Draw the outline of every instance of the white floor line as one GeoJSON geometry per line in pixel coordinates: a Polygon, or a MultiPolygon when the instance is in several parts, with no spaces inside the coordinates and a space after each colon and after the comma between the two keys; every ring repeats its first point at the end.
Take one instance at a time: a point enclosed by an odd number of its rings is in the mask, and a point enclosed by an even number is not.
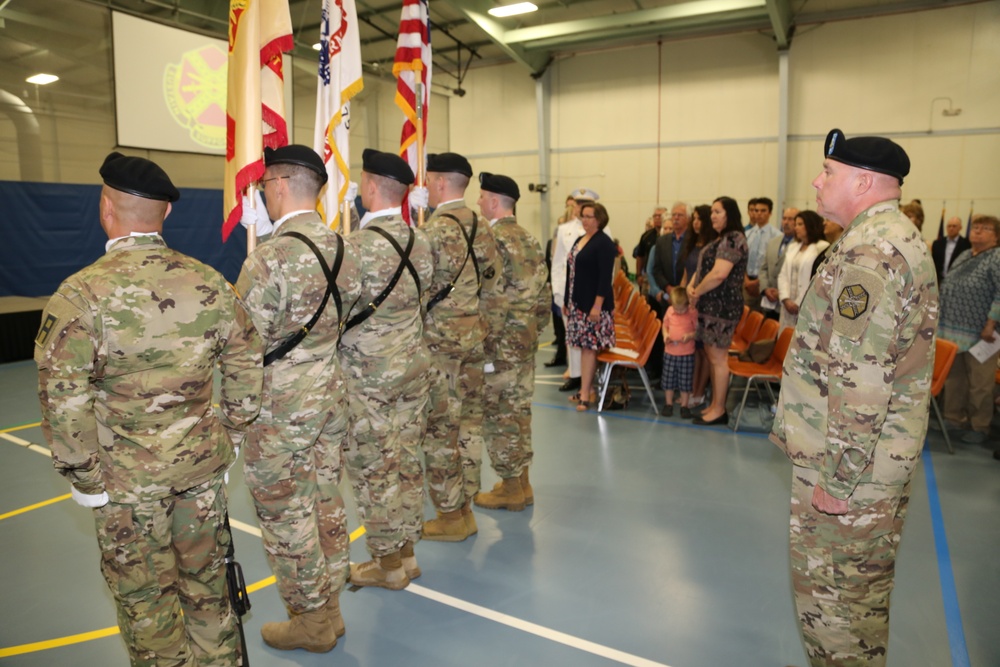
{"type": "Polygon", "coordinates": [[[564,384],[565,380],[552,381],[536,380],[536,384],[548,385],[553,386],[560,386],[564,384]]]}
{"type": "Polygon", "coordinates": [[[423,597],[510,627],[574,648],[624,664],[639,667],[670,667],[664,664],[611,648],[511,616],[434,591],[412,582],[405,590],[423,597]]]}
{"type": "Polygon", "coordinates": [[[51,451],[46,448],[9,434],[10,433],[0,433],[0,437],[18,445],[25,447],[30,450],[48,457],[52,457],[51,451]]]}

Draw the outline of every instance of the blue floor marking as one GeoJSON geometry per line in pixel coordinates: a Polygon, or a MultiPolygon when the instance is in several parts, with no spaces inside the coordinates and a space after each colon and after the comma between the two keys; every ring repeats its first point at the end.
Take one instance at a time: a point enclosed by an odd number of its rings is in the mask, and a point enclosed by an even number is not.
{"type": "Polygon", "coordinates": [[[949,550],[947,541],[931,452],[928,440],[923,452],[925,477],[927,488],[942,594],[945,617],[953,667],[972,667],[965,638],[949,550]]]}

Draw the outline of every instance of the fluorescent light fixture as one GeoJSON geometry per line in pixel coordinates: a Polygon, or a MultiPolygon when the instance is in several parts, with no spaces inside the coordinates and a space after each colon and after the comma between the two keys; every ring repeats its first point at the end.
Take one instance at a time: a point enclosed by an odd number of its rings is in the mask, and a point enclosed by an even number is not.
{"type": "Polygon", "coordinates": [[[321,41],[316,43],[312,45],[312,50],[320,51],[322,47],[321,41]]]}
{"type": "Polygon", "coordinates": [[[522,2],[499,7],[495,7],[488,10],[489,14],[495,17],[507,17],[537,11],[537,6],[530,2],[522,2]]]}
{"type": "Polygon", "coordinates": [[[41,85],[46,85],[59,80],[59,77],[51,74],[39,73],[26,79],[26,82],[41,85]]]}

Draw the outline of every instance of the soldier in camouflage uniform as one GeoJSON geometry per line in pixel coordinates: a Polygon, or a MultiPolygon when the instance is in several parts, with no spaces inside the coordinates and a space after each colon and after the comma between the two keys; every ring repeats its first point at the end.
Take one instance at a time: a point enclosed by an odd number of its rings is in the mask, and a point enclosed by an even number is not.
{"type": "Polygon", "coordinates": [[[244,217],[263,214],[275,220],[275,232],[246,259],[237,285],[265,345],[265,396],[260,417],[251,430],[245,452],[246,481],[254,502],[268,559],[291,620],[264,624],[260,632],[268,645],[283,650],[302,648],[315,652],[330,651],[344,632],[338,597],[347,577],[349,557],[346,511],[338,485],[342,476],[341,449],[348,425],[346,392],[337,352],[341,324],[361,292],[355,250],[325,225],[314,207],[328,176],[321,158],[309,147],[293,145],[265,151],[266,170],[259,184],[267,197],[267,209],[244,206],[244,217]],[[290,350],[288,341],[312,321],[313,326],[290,350]],[[328,283],[328,269],[335,283],[328,283]]]}
{"type": "Polygon", "coordinates": [[[71,481],[74,500],[94,510],[102,570],[117,605],[119,627],[133,666],[176,665],[236,665],[239,661],[237,619],[227,596],[224,561],[231,536],[225,528],[227,503],[223,480],[247,425],[259,411],[262,376],[261,343],[242,304],[221,275],[196,260],[167,248],[159,233],[179,193],[162,170],[149,160],[111,153],[99,171],[105,183],[100,199],[100,221],[109,238],[106,255],[64,281],[45,309],[35,348],[44,431],[56,470],[71,481]],[[222,372],[220,411],[213,409],[213,373],[218,362],[222,372]]]}
{"type": "Polygon", "coordinates": [[[403,514],[403,494],[422,508],[423,476],[419,453],[426,420],[428,357],[423,340],[422,308],[434,271],[430,244],[423,231],[410,229],[401,217],[401,203],[413,178],[412,170],[398,155],[366,149],[360,191],[366,212],[359,229],[349,236],[360,262],[361,295],[344,331],[340,352],[349,394],[350,427],[345,462],[355,496],[359,516],[366,529],[366,541],[373,560],[349,566],[351,584],[400,590],[421,573],[412,550],[421,530],[420,514],[403,514]]]}
{"type": "Polygon", "coordinates": [[[886,138],[864,137],[847,140],[838,129],[827,135],[823,172],[814,180],[819,213],[846,228],[804,296],[793,339],[784,363],[781,394],[771,438],[793,462],[790,545],[793,586],[802,634],[812,666],[884,666],[888,641],[889,599],[893,584],[895,556],[907,507],[910,485],[926,434],[938,307],[935,269],[919,232],[899,210],[900,185],[910,166],[904,150],[886,138]]]}
{"type": "Polygon", "coordinates": [[[485,409],[490,418],[484,422],[485,442],[494,470],[501,479],[490,492],[477,493],[475,503],[480,507],[518,511],[533,503],[534,498],[528,471],[533,455],[531,435],[531,402],[534,389],[534,373],[539,334],[547,323],[550,315],[551,291],[547,283],[544,255],[539,242],[518,224],[514,216],[514,206],[519,197],[518,185],[507,176],[480,173],[481,193],[479,203],[484,216],[490,220],[501,260],[498,290],[500,295],[497,308],[501,324],[486,341],[486,357],[494,372],[486,374],[485,409]]]}
{"type": "Polygon", "coordinates": [[[497,249],[490,226],[465,205],[464,195],[473,172],[466,158],[454,153],[429,154],[427,165],[427,186],[430,205],[436,209],[422,227],[432,245],[435,267],[424,323],[424,336],[431,358],[432,369],[427,427],[423,445],[429,493],[438,517],[424,523],[423,537],[430,540],[461,541],[478,531],[471,508],[472,499],[480,485],[479,472],[482,453],[484,344],[488,325],[480,311],[499,323],[495,298],[497,282],[497,249]]]}

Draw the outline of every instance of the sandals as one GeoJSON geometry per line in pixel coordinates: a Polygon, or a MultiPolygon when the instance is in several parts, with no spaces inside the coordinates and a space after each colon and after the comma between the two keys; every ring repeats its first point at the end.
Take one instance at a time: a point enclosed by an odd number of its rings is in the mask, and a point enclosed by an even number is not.
{"type": "Polygon", "coordinates": [[[578,401],[576,407],[576,411],[581,412],[588,411],[590,407],[589,401],[578,401]]]}
{"type": "Polygon", "coordinates": [[[576,393],[570,396],[568,400],[572,403],[577,403],[581,400],[581,396],[580,392],[576,392],[576,393]]]}

